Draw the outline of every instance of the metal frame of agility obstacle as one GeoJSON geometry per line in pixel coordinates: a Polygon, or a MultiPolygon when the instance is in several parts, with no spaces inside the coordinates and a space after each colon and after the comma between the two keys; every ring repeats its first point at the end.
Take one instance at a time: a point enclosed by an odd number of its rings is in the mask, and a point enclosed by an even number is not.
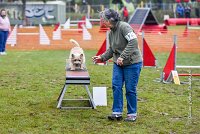
{"type": "MultiPolygon", "coordinates": [[[[76,31],[84,34],[82,35],[83,39],[84,40],[91,40],[92,38],[92,36],[87,29],[92,29],[92,24],[90,23],[90,19],[88,19],[85,17],[83,17],[82,20],[73,20],[73,21],[68,18],[66,22],[64,23],[66,24],[62,24],[58,26],[57,30],[55,30],[53,34],[55,34],[55,36],[59,35],[61,36],[61,31],[76,31]],[[71,26],[78,26],[78,28],[76,28],[70,29],[71,26]],[[60,27],[63,26],[63,28],[60,27]],[[60,31],[60,34],[59,33],[60,31]]],[[[56,38],[58,40],[62,38],[58,36],[58,39],[56,38]]]]}
{"type": "Polygon", "coordinates": [[[63,87],[57,100],[58,101],[57,108],[62,109],[84,109],[89,108],[96,109],[96,106],[93,99],[89,89],[88,86],[89,84],[90,86],[90,77],[88,71],[89,70],[79,71],[74,71],[66,70],[66,79],[63,87]],[[88,95],[89,99],[67,99],[65,98],[64,100],[64,96],[67,90],[68,86],[70,86],[71,85],[76,85],[74,86],[80,85],[84,86],[88,95]],[[68,101],[66,102],[70,103],[70,101],[88,101],[90,105],[91,106],[62,106],[62,102],[64,101],[68,101]]]}
{"type": "Polygon", "coordinates": [[[83,28],[73,29],[61,29],[61,25],[59,24],[58,26],[57,24],[53,32],[53,40],[62,40],[62,33],[61,35],[62,32],[60,31],[77,31],[81,33],[82,33],[82,39],[85,40],[91,40],[92,39],[92,35],[90,33],[87,29],[85,25],[84,24],[80,26],[83,28]]]}
{"type": "Polygon", "coordinates": [[[188,76],[188,84],[189,84],[188,88],[189,94],[188,92],[189,109],[188,118],[191,119],[192,117],[192,77],[195,77],[200,76],[200,73],[198,74],[195,73],[195,74],[192,73],[192,69],[200,69],[200,66],[188,66],[176,65],[176,61],[177,53],[176,51],[177,47],[176,48],[177,41],[177,37],[175,34],[174,39],[174,44],[171,51],[165,66],[161,75],[161,81],[165,83],[171,83],[173,79],[172,72],[173,71],[177,69],[189,69],[189,73],[187,74],[178,74],[178,76],[188,76]]]}
{"type": "MultiPolygon", "coordinates": [[[[172,48],[169,56],[166,63],[162,73],[161,74],[161,81],[166,83],[170,83],[172,80],[172,71],[175,70],[175,72],[177,68],[188,68],[195,69],[193,68],[199,69],[200,67],[200,66],[181,66],[176,65],[177,49],[177,37],[178,36],[174,35],[174,44],[172,48]]],[[[178,76],[190,76],[187,74],[178,74],[178,76]]],[[[192,76],[200,76],[200,74],[192,74],[192,76]]]]}
{"type": "Polygon", "coordinates": [[[65,23],[65,24],[60,25],[64,27],[63,28],[66,30],[70,30],[68,31],[73,30],[77,30],[78,31],[82,29],[80,26],[83,24],[85,24],[86,28],[88,29],[92,29],[92,23],[91,25],[90,19],[84,18],[86,19],[78,20],[71,20],[69,17],[66,22],[65,23]],[[71,26],[78,26],[78,29],[70,29],[71,26]]]}
{"type": "Polygon", "coordinates": [[[189,92],[188,93],[188,98],[189,106],[188,110],[189,110],[188,114],[188,118],[191,119],[192,117],[192,79],[193,81],[192,77],[195,76],[200,76],[200,74],[194,74],[192,73],[192,69],[200,69],[200,66],[176,66],[176,68],[183,69],[189,69],[189,73],[187,74],[181,74],[178,76],[188,76],[188,86],[189,84],[188,89],[189,92]]]}

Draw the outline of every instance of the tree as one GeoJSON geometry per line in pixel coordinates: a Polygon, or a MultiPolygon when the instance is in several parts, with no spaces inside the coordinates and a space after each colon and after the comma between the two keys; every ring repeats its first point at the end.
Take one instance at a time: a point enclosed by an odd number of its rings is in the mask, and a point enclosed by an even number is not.
{"type": "Polygon", "coordinates": [[[122,1],[120,0],[112,0],[112,3],[115,4],[122,4],[122,1]]]}
{"type": "Polygon", "coordinates": [[[22,15],[23,23],[21,24],[26,25],[25,23],[26,23],[25,11],[26,7],[26,0],[22,0],[22,5],[23,3],[22,8],[22,15]]]}

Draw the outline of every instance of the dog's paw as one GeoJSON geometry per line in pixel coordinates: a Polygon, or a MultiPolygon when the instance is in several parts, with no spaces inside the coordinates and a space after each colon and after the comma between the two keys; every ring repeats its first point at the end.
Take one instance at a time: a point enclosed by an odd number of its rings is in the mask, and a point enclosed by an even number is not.
{"type": "Polygon", "coordinates": [[[86,70],[86,67],[82,67],[79,69],[83,70],[86,70]]]}
{"type": "Polygon", "coordinates": [[[75,71],[75,68],[71,67],[70,69],[71,71],[75,71]]]}

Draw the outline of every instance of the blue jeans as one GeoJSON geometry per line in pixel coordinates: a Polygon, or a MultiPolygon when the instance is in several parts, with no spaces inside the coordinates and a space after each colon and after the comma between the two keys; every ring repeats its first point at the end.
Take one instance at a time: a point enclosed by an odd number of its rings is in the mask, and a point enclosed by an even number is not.
{"type": "Polygon", "coordinates": [[[139,63],[136,63],[131,65],[125,66],[119,66],[116,64],[113,65],[113,76],[112,80],[113,98],[113,106],[112,111],[113,109],[113,114],[122,114],[123,110],[123,91],[122,89],[125,82],[126,95],[127,103],[127,114],[130,115],[137,115],[137,86],[139,78],[142,65],[142,62],[139,63]]]}
{"type": "Polygon", "coordinates": [[[10,32],[6,31],[1,31],[0,29],[0,52],[4,52],[5,50],[6,42],[8,37],[8,33],[10,32]]]}

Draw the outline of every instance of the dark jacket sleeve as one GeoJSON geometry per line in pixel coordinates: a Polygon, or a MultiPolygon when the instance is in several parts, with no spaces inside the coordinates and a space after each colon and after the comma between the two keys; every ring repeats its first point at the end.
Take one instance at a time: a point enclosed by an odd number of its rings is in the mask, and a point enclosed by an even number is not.
{"type": "Polygon", "coordinates": [[[101,59],[102,61],[106,61],[113,57],[113,52],[111,47],[108,47],[110,48],[106,50],[106,52],[101,55],[101,59]]]}
{"type": "Polygon", "coordinates": [[[132,54],[134,51],[134,45],[137,45],[138,43],[136,39],[132,39],[134,40],[128,41],[128,43],[126,47],[122,53],[121,53],[120,57],[124,59],[127,59],[131,54],[132,56],[132,54]]]}
{"type": "Polygon", "coordinates": [[[111,44],[110,41],[111,41],[110,36],[110,32],[108,36],[109,43],[109,47],[106,51],[106,52],[101,55],[101,59],[102,61],[106,61],[113,57],[113,51],[110,44],[111,44]]]}

